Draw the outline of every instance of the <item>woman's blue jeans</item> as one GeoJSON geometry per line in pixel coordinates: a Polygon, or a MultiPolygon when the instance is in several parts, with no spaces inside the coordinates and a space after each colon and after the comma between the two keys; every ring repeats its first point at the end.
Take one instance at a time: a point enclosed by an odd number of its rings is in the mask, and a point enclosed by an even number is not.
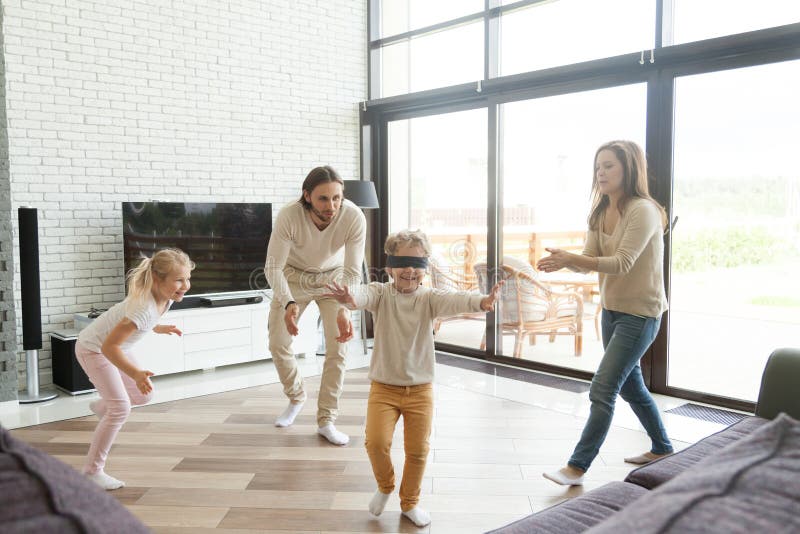
{"type": "Polygon", "coordinates": [[[606,437],[612,421],[616,398],[618,394],[630,405],[652,442],[651,453],[664,454],[674,451],[668,438],[655,401],[645,386],[640,365],[640,360],[657,335],[662,317],[648,318],[602,309],[602,336],[605,353],[591,383],[589,394],[591,403],[590,414],[578,443],[569,461],[569,465],[585,471],[590,467],[606,437]]]}

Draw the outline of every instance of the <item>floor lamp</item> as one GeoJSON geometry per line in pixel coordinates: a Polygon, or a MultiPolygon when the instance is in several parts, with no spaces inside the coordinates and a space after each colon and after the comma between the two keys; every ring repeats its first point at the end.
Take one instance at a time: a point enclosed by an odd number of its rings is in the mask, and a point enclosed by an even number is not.
{"type": "MultiPolygon", "coordinates": [[[[354,180],[344,180],[344,197],[352,202],[361,209],[376,209],[380,207],[375,188],[374,183],[370,181],[354,180]]],[[[365,356],[367,353],[366,314],[366,310],[361,310],[361,333],[363,349],[365,356]]],[[[369,279],[366,261],[366,258],[362,263],[362,282],[365,284],[369,283],[369,279]]]]}

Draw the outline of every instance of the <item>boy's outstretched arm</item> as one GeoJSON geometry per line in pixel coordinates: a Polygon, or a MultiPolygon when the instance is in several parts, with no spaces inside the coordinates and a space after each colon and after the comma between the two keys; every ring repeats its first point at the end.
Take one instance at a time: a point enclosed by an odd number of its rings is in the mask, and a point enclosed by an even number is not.
{"type": "Polygon", "coordinates": [[[500,293],[505,282],[503,279],[493,286],[490,292],[481,302],[481,309],[488,312],[494,310],[494,306],[496,301],[500,298],[500,293]]]}

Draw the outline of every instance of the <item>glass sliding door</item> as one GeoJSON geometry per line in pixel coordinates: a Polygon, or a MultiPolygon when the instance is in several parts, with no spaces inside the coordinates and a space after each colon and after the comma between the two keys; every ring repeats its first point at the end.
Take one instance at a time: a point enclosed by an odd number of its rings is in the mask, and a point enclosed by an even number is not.
{"type": "Polygon", "coordinates": [[[582,252],[586,233],[595,151],[602,143],[616,139],[630,139],[644,146],[646,119],[646,87],[643,83],[503,104],[501,108],[502,145],[500,158],[503,189],[502,237],[503,241],[502,261],[507,272],[522,273],[518,291],[521,295],[507,294],[508,305],[502,313],[503,340],[499,354],[546,364],[594,372],[603,352],[597,329],[599,308],[597,273],[583,275],[564,270],[554,273],[539,273],[535,268],[537,261],[547,254],[545,247],[556,247],[578,253],[582,252]],[[520,330],[512,308],[517,295],[527,318],[525,328],[520,330]]]}
{"type": "MultiPolygon", "coordinates": [[[[486,261],[487,212],[487,111],[480,109],[388,122],[388,139],[389,233],[404,229],[420,229],[428,235],[433,245],[433,255],[428,284],[443,289],[479,291],[474,269],[476,262],[486,261]]],[[[476,349],[481,348],[485,327],[485,314],[479,313],[449,318],[436,325],[436,341],[476,349]]]]}
{"type": "Polygon", "coordinates": [[[756,400],[762,371],[772,349],[785,346],[799,346],[800,332],[800,171],[796,161],[800,137],[800,60],[773,64],[678,78],[676,83],[673,211],[680,219],[672,233],[672,265],[668,373],[668,386],[750,401],[756,400]]]}

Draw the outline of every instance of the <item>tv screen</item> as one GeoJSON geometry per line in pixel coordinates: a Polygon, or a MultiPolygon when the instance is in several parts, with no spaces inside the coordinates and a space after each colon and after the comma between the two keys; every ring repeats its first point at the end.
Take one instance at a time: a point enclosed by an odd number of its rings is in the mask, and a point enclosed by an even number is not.
{"type": "Polygon", "coordinates": [[[124,265],[126,273],[137,264],[143,255],[150,256],[158,249],[168,247],[182,249],[195,262],[196,267],[192,274],[190,294],[201,294],[242,291],[267,288],[263,270],[272,224],[271,203],[191,203],[169,202],[122,202],[124,265]]]}

